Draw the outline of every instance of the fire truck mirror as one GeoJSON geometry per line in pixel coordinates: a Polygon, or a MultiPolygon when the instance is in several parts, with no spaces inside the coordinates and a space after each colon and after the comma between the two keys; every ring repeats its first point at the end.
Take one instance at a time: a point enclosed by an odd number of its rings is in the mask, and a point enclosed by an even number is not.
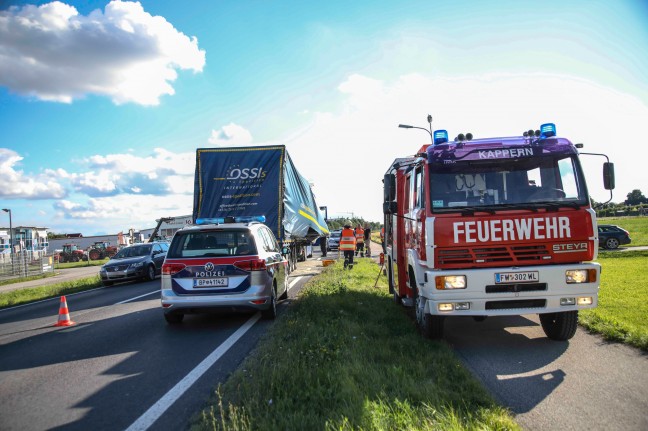
{"type": "Polygon", "coordinates": [[[397,204],[394,200],[393,202],[384,202],[383,205],[383,213],[386,214],[393,214],[397,212],[397,204]]]}
{"type": "Polygon", "coordinates": [[[383,182],[384,184],[384,202],[391,202],[395,200],[396,182],[394,174],[385,174],[383,182]]]}
{"type": "Polygon", "coordinates": [[[607,190],[613,190],[615,187],[614,163],[608,162],[603,163],[603,172],[604,188],[607,190]]]}

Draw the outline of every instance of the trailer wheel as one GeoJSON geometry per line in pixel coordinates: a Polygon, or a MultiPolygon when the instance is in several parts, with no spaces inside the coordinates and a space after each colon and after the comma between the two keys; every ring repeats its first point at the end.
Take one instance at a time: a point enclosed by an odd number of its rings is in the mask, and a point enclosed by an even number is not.
{"type": "Polygon", "coordinates": [[[553,340],[564,341],[571,339],[575,334],[577,328],[578,318],[578,311],[569,311],[567,312],[563,312],[540,314],[539,316],[542,327],[547,337],[553,340]]]}
{"type": "Polygon", "coordinates": [[[439,339],[443,337],[443,326],[445,317],[443,316],[432,315],[425,312],[425,299],[418,295],[417,294],[416,303],[416,320],[419,331],[425,338],[432,339],[439,339]]]}

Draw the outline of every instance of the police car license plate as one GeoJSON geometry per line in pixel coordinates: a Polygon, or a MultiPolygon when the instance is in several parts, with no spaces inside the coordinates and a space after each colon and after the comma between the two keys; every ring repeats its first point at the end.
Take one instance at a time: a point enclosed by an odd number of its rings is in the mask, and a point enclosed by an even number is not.
{"type": "Polygon", "coordinates": [[[526,272],[519,272],[497,273],[495,275],[495,281],[497,284],[502,283],[514,283],[535,282],[539,281],[539,271],[528,271],[526,272]]]}
{"type": "Polygon", "coordinates": [[[201,278],[199,279],[194,279],[194,284],[193,282],[194,287],[228,287],[228,278],[201,278]]]}

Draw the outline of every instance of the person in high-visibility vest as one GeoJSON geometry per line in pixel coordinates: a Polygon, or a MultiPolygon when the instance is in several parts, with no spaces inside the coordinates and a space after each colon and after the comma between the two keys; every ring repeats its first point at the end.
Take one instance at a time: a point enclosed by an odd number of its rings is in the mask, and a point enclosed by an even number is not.
{"type": "Polygon", "coordinates": [[[364,249],[364,229],[360,226],[362,225],[359,225],[355,228],[354,233],[356,240],[356,251],[355,253],[356,257],[359,253],[362,256],[364,249]]]}
{"type": "Polygon", "coordinates": [[[353,266],[353,262],[354,254],[356,247],[356,238],[353,230],[350,224],[346,224],[342,230],[340,239],[339,244],[339,250],[343,251],[344,255],[344,267],[346,270],[347,266],[350,270],[353,266]]]}

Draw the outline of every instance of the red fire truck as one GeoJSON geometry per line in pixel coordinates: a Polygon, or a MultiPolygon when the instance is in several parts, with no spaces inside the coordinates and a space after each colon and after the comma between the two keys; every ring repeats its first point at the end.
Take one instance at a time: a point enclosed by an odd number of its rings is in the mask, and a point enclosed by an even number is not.
{"type": "MultiPolygon", "coordinates": [[[[597,306],[601,266],[595,262],[598,250],[596,220],[579,160],[579,145],[557,136],[555,125],[548,123],[517,137],[473,139],[471,134],[460,134],[451,142],[445,129],[430,132],[434,143],[424,146],[413,156],[396,159],[384,175],[385,255],[389,288],[396,302],[414,308],[418,329],[428,338],[442,338],[445,317],[472,316],[478,321],[491,316],[538,314],[545,334],[553,340],[568,340],[576,333],[579,310],[597,306]]],[[[614,165],[608,162],[603,165],[604,186],[609,190],[614,188],[614,165]]]]}

